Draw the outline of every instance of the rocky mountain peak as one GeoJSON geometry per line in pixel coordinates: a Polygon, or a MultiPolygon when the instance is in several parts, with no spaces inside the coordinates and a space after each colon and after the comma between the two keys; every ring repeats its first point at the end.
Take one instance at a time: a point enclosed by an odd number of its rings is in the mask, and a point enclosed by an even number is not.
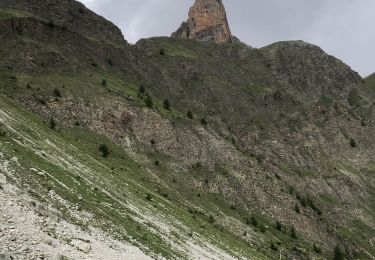
{"type": "Polygon", "coordinates": [[[226,13],[222,0],[196,0],[194,5],[189,10],[188,20],[182,24],[178,30],[172,34],[172,37],[187,39],[191,39],[207,41],[213,41],[217,43],[224,43],[232,41],[232,37],[229,26],[227,18],[226,13]]]}

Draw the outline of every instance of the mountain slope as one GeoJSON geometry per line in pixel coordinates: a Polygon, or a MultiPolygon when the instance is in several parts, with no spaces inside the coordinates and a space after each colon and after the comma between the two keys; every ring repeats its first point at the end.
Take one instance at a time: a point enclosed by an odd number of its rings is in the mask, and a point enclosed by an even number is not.
{"type": "MultiPolygon", "coordinates": [[[[111,144],[111,158],[107,160],[100,159],[96,151],[101,142],[108,143],[105,139],[92,135],[88,136],[77,129],[62,133],[51,130],[47,125],[27,112],[19,108],[10,100],[1,95],[1,129],[2,133],[1,162],[1,170],[10,182],[29,191],[32,196],[40,201],[33,209],[52,207],[58,210],[57,216],[67,220],[83,228],[95,227],[103,229],[118,239],[125,240],[141,248],[152,255],[161,254],[168,258],[199,254],[214,257],[219,254],[230,258],[220,248],[233,254],[262,257],[261,255],[250,250],[226,232],[221,232],[220,240],[214,237],[215,227],[208,223],[205,214],[197,212],[197,217],[193,219],[187,209],[184,201],[175,199],[175,195],[168,198],[162,190],[156,191],[151,183],[155,180],[140,168],[134,161],[123,155],[119,147],[111,144]],[[199,225],[204,225],[204,233],[199,233],[199,225]]],[[[59,234],[47,228],[43,230],[46,235],[62,239],[59,234]]],[[[12,242],[2,241],[2,250],[12,242]]],[[[70,240],[79,240],[81,238],[72,238],[70,240]]],[[[48,210],[41,214],[49,214],[48,210]]],[[[45,252],[39,252],[39,257],[45,252]]],[[[73,244],[68,240],[66,244],[73,244]]],[[[161,190],[166,188],[160,185],[161,190]]]]}
{"type": "Polygon", "coordinates": [[[1,3],[0,36],[1,118],[4,135],[1,140],[5,163],[13,174],[5,173],[10,182],[22,190],[35,189],[31,195],[35,200],[54,205],[63,219],[75,224],[83,225],[71,210],[73,204],[82,212],[90,212],[92,217],[83,227],[94,226],[126,244],[132,244],[152,257],[181,258],[228,258],[273,259],[281,255],[285,258],[331,258],[336,244],[349,258],[372,259],[375,254],[372,243],[375,225],[374,161],[373,89],[363,86],[361,77],[346,65],[315,46],[302,42],[281,42],[259,49],[252,49],[240,43],[216,44],[209,42],[164,38],[143,39],[132,47],[122,39],[118,29],[100,17],[73,1],[57,1],[56,5],[42,11],[42,1],[10,1],[1,3]],[[100,158],[100,144],[106,144],[110,151],[108,158],[100,158]],[[45,174],[28,175],[32,167],[45,174]],[[7,163],[16,156],[18,164],[7,163]],[[60,202],[51,193],[63,198],[60,202]]]}
{"type": "Polygon", "coordinates": [[[373,74],[369,76],[365,79],[365,82],[366,86],[371,87],[373,87],[375,84],[375,74],[373,74]]]}
{"type": "Polygon", "coordinates": [[[67,30],[76,32],[88,38],[94,39],[98,41],[112,44],[116,46],[122,46],[126,43],[120,30],[110,22],[99,16],[87,8],[79,2],[70,0],[48,0],[44,1],[36,0],[27,1],[27,2],[20,0],[4,0],[0,2],[0,7],[8,11],[15,10],[22,13],[27,17],[32,16],[47,22],[51,27],[56,26],[62,26],[67,30]]]}

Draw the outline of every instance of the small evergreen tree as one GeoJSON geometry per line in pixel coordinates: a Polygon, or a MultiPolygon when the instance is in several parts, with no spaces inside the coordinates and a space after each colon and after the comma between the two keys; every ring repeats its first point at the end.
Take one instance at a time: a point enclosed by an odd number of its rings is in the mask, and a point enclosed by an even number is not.
{"type": "Polygon", "coordinates": [[[103,79],[101,83],[103,87],[104,86],[107,86],[107,80],[105,79],[103,79]]]}
{"type": "Polygon", "coordinates": [[[165,51],[162,47],[162,49],[160,49],[159,54],[161,55],[165,55],[165,51]]]}
{"type": "Polygon", "coordinates": [[[275,228],[280,231],[282,230],[282,225],[278,220],[275,225],[275,228]]]}
{"type": "Polygon", "coordinates": [[[295,229],[294,226],[291,228],[290,235],[293,239],[296,239],[297,238],[297,234],[295,229]]]}
{"type": "Polygon", "coordinates": [[[102,144],[99,146],[99,150],[102,154],[102,157],[105,158],[107,158],[109,156],[110,152],[110,151],[107,145],[106,144],[102,144]]]}
{"type": "Polygon", "coordinates": [[[255,227],[259,226],[258,225],[258,222],[256,218],[253,216],[251,218],[251,224],[255,227]]]}
{"type": "Polygon", "coordinates": [[[142,83],[139,87],[139,91],[137,91],[141,94],[143,94],[147,91],[146,90],[143,84],[142,83]]]}
{"type": "Polygon", "coordinates": [[[351,138],[350,141],[350,146],[353,148],[355,148],[357,145],[356,141],[354,140],[356,139],[351,138]]]}
{"type": "Polygon", "coordinates": [[[260,231],[263,233],[267,232],[266,231],[266,229],[265,225],[261,224],[259,227],[260,231]]]}
{"type": "Polygon", "coordinates": [[[210,215],[208,220],[210,224],[211,223],[214,223],[215,221],[214,217],[211,215],[210,215]]]}
{"type": "Polygon", "coordinates": [[[146,198],[148,201],[152,201],[152,195],[148,193],[146,194],[146,198]]]}
{"type": "Polygon", "coordinates": [[[58,98],[61,98],[62,96],[62,95],[59,89],[57,88],[55,88],[53,92],[54,96],[58,98]]]}
{"type": "Polygon", "coordinates": [[[193,113],[189,110],[188,110],[186,114],[189,119],[193,119],[194,117],[193,113]]]}
{"type": "Polygon", "coordinates": [[[147,107],[152,108],[153,106],[153,102],[152,97],[148,95],[145,100],[145,103],[147,107]]]}
{"type": "Polygon", "coordinates": [[[334,255],[333,260],[344,260],[345,258],[344,254],[341,249],[340,246],[336,245],[335,249],[334,250],[334,255]]]}
{"type": "Polygon", "coordinates": [[[201,124],[203,125],[207,125],[208,124],[206,119],[204,118],[201,119],[201,124]]]}
{"type": "Polygon", "coordinates": [[[163,103],[163,107],[167,110],[170,110],[170,103],[168,99],[165,99],[163,103]]]}
{"type": "Polygon", "coordinates": [[[55,130],[56,128],[56,124],[57,126],[55,119],[53,118],[51,118],[49,122],[50,129],[55,130]]]}

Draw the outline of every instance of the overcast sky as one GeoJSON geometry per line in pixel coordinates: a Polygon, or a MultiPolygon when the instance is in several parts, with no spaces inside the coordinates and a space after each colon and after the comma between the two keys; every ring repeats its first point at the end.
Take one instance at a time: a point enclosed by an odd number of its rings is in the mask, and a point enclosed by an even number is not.
{"type": "MultiPolygon", "coordinates": [[[[232,33],[244,42],[254,47],[262,47],[277,41],[288,40],[303,40],[320,46],[327,52],[341,59],[364,77],[375,71],[375,0],[224,0],[232,33]]],[[[179,27],[180,23],[187,18],[188,8],[193,4],[194,0],[80,0],[88,7],[113,22],[120,27],[125,37],[129,42],[134,43],[141,38],[156,36],[168,36],[179,27]]]]}

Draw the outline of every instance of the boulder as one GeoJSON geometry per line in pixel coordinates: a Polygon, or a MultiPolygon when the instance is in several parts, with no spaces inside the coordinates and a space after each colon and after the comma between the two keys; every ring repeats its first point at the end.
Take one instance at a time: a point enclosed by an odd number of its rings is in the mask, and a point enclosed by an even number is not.
{"type": "Polygon", "coordinates": [[[5,185],[7,183],[7,179],[5,175],[4,174],[0,172],[0,185],[5,185]]]}

